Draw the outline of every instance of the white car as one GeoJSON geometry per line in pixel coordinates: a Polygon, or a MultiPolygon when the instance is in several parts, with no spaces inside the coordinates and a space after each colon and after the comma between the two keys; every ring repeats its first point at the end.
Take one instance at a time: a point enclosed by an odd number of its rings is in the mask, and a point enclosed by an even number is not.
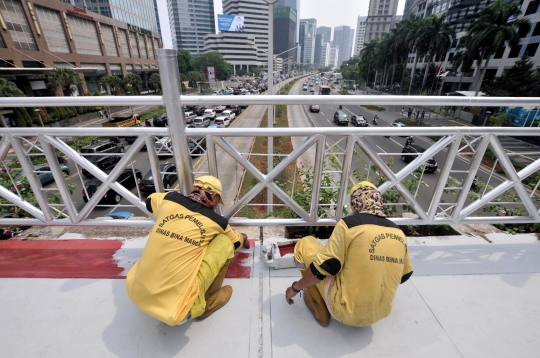
{"type": "Polygon", "coordinates": [[[209,118],[212,120],[213,119],[216,117],[216,112],[212,109],[206,109],[203,114],[204,117],[209,118]]]}
{"type": "Polygon", "coordinates": [[[193,112],[185,112],[185,119],[187,124],[191,124],[194,118],[198,116],[193,112]]]}
{"type": "Polygon", "coordinates": [[[227,117],[231,120],[231,121],[235,119],[236,114],[232,111],[230,110],[226,110],[222,112],[222,116],[227,117]]]}
{"type": "Polygon", "coordinates": [[[229,117],[225,116],[220,116],[216,118],[214,123],[217,125],[223,125],[224,127],[228,127],[230,124],[231,120],[229,117]]]}
{"type": "Polygon", "coordinates": [[[214,111],[217,112],[221,113],[222,111],[226,109],[226,107],[222,105],[215,105],[213,108],[214,111]]]}

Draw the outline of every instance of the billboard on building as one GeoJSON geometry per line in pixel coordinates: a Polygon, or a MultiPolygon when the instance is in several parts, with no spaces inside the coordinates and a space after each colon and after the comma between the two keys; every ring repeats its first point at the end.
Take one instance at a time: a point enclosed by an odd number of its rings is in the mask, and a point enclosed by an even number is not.
{"type": "Polygon", "coordinates": [[[219,31],[232,32],[244,32],[244,16],[224,15],[218,13],[218,27],[219,31]]]}
{"type": "Polygon", "coordinates": [[[207,78],[209,82],[213,82],[217,81],[216,73],[215,71],[215,67],[206,67],[206,72],[207,78]]]}

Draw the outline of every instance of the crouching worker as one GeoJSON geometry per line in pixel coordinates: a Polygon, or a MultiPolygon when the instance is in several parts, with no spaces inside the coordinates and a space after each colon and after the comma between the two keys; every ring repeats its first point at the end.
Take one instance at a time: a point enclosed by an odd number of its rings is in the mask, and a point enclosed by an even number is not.
{"type": "Polygon", "coordinates": [[[247,240],[246,236],[231,229],[226,219],[213,211],[221,202],[222,186],[219,180],[212,176],[202,176],[194,181],[192,192],[188,197],[176,192],[156,193],[149,196],[146,202],[147,209],[156,215],[156,221],[140,259],[128,273],[126,281],[127,294],[138,308],[154,318],[172,326],[181,324],[195,318],[204,319],[226,304],[232,295],[232,287],[222,286],[230,260],[234,255],[234,250],[240,248],[247,240]]]}
{"type": "Polygon", "coordinates": [[[349,326],[365,326],[373,324],[391,313],[394,297],[399,284],[406,282],[413,273],[408,251],[407,240],[403,232],[391,221],[387,219],[383,211],[383,201],[380,193],[372,183],[364,181],[353,187],[351,191],[351,204],[354,214],[339,221],[325,247],[312,236],[303,237],[296,245],[294,252],[295,263],[302,273],[302,278],[286,289],[286,299],[289,304],[293,304],[292,298],[303,289],[305,303],[321,326],[328,326],[331,317],[349,326]]]}

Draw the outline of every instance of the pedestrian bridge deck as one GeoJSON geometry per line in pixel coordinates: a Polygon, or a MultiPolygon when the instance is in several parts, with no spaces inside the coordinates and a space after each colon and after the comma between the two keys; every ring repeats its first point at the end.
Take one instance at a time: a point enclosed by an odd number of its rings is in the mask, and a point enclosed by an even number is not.
{"type": "Polygon", "coordinates": [[[333,357],[538,357],[540,341],[537,337],[540,327],[540,242],[533,234],[512,236],[492,234],[487,236],[493,243],[477,237],[452,237],[410,238],[409,243],[415,273],[410,280],[399,287],[391,316],[371,326],[361,328],[347,327],[333,320],[327,329],[317,325],[301,298],[297,295],[294,306],[286,305],[284,291],[299,274],[295,269],[273,270],[260,261],[261,245],[242,251],[226,281],[234,290],[230,303],[204,321],[193,321],[178,327],[170,327],[147,316],[132,305],[126,294],[123,276],[140,255],[145,242],[144,238],[124,241],[96,240],[49,241],[50,247],[32,241],[0,242],[0,344],[4,357],[333,357]]]}

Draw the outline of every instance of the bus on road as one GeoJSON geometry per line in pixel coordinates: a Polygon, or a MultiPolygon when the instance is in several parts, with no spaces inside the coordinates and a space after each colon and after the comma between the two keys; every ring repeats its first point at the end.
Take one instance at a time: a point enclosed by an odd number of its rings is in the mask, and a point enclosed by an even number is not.
{"type": "Polygon", "coordinates": [[[319,87],[321,96],[322,95],[330,95],[330,87],[322,85],[320,86],[319,87]]]}

